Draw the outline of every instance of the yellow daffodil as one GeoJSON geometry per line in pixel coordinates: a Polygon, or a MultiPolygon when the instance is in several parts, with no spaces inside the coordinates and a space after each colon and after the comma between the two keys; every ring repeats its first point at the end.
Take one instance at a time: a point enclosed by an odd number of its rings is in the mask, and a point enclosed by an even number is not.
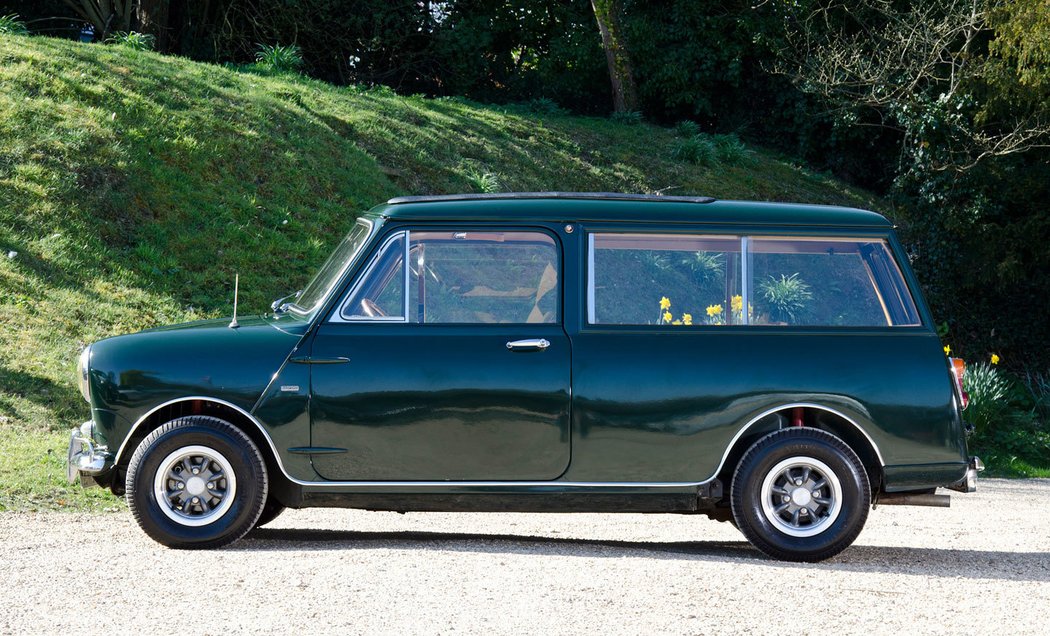
{"type": "Polygon", "coordinates": [[[723,311],[723,307],[719,304],[715,304],[717,305],[712,305],[707,307],[706,312],[709,317],[714,317],[720,315],[723,311]]]}
{"type": "Polygon", "coordinates": [[[692,325],[692,315],[688,313],[684,313],[682,317],[682,322],[686,325],[692,325]]]}
{"type": "Polygon", "coordinates": [[[666,311],[663,315],[663,320],[666,322],[671,322],[673,317],[671,313],[666,311]]]}
{"type": "Polygon", "coordinates": [[[662,310],[666,310],[670,308],[671,304],[670,300],[666,297],[662,297],[660,300],[660,307],[662,310]]]}
{"type": "Polygon", "coordinates": [[[731,298],[731,309],[733,313],[738,314],[741,312],[743,304],[742,297],[741,295],[736,295],[731,298]]]}
{"type": "Polygon", "coordinates": [[[950,355],[951,351],[951,349],[950,345],[945,345],[943,348],[944,352],[946,355],[950,355]]]}
{"type": "Polygon", "coordinates": [[[990,360],[991,364],[996,365],[1000,362],[1000,358],[997,354],[993,353],[991,356],[990,360]]]}
{"type": "Polygon", "coordinates": [[[672,322],[672,325],[681,325],[683,324],[681,320],[676,320],[672,322]]]}

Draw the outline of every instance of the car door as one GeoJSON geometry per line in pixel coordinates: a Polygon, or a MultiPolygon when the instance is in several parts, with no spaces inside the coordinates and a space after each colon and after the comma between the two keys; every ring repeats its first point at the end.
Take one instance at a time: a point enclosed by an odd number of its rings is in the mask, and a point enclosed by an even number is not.
{"type": "Polygon", "coordinates": [[[570,344],[562,325],[561,245],[554,233],[534,228],[437,228],[415,227],[389,231],[371,262],[346,293],[339,307],[317,330],[311,346],[311,422],[314,469],[325,479],[342,481],[409,480],[552,480],[564,473],[570,458],[570,344]]]}

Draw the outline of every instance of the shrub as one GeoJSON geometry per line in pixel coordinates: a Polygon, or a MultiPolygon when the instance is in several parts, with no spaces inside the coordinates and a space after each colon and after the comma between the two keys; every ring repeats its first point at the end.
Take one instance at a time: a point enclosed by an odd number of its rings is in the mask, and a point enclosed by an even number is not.
{"type": "Polygon", "coordinates": [[[723,163],[733,165],[742,163],[750,157],[747,148],[735,134],[714,135],[714,143],[719,161],[723,163]]]}
{"type": "Polygon", "coordinates": [[[965,414],[965,419],[974,426],[977,434],[988,434],[997,427],[1014,408],[1009,401],[1011,386],[1009,380],[995,366],[982,362],[968,366],[964,376],[964,388],[969,395],[970,402],[965,414]]]}
{"type": "Polygon", "coordinates": [[[676,124],[673,129],[675,135],[680,137],[689,138],[694,137],[700,134],[700,127],[696,122],[689,120],[683,120],[676,124]]]}
{"type": "Polygon", "coordinates": [[[132,31],[133,32],[119,32],[112,35],[106,39],[106,43],[125,47],[137,51],[146,51],[154,49],[155,40],[154,36],[148,34],[144,34],[132,31]]]}
{"type": "Polygon", "coordinates": [[[798,322],[798,317],[813,297],[810,286],[799,277],[798,272],[789,276],[781,275],[779,279],[771,276],[760,284],[760,292],[763,299],[769,304],[770,316],[773,321],[794,324],[798,322]]]}
{"type": "Polygon", "coordinates": [[[716,161],[717,149],[712,139],[708,135],[699,134],[676,142],[672,150],[672,159],[683,161],[696,165],[710,165],[716,161]]]}
{"type": "Polygon", "coordinates": [[[28,35],[29,32],[24,22],[18,19],[18,14],[9,14],[11,15],[0,16],[0,34],[23,35],[28,35]]]}
{"type": "Polygon", "coordinates": [[[303,67],[304,63],[300,48],[295,44],[284,46],[279,44],[271,45],[261,44],[257,46],[256,59],[256,65],[278,73],[292,73],[297,72],[303,67]]]}
{"type": "Polygon", "coordinates": [[[476,192],[483,193],[493,193],[501,191],[502,185],[498,175],[485,170],[472,163],[467,163],[464,168],[464,175],[476,192]]]}
{"type": "Polygon", "coordinates": [[[553,115],[567,115],[568,111],[560,106],[557,102],[552,99],[544,97],[530,99],[525,104],[526,109],[536,114],[553,115]]]}

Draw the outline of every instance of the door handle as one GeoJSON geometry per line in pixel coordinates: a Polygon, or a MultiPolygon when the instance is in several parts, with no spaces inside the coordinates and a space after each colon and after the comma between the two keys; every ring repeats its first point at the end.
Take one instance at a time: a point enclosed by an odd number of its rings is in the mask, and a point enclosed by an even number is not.
{"type": "Polygon", "coordinates": [[[507,342],[506,345],[509,350],[516,351],[522,351],[537,350],[542,351],[548,348],[551,344],[548,340],[541,338],[537,339],[526,339],[507,342]]]}

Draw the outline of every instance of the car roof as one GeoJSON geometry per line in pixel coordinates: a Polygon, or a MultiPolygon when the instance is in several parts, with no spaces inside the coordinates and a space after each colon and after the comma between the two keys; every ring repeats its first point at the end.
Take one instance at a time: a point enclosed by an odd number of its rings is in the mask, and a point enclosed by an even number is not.
{"type": "Polygon", "coordinates": [[[396,197],[371,210],[371,214],[398,220],[455,221],[522,221],[526,220],[564,222],[602,221],[627,224],[640,223],[844,227],[890,228],[892,224],[883,216],[874,212],[846,207],[804,204],[718,200],[708,197],[676,196],[591,192],[525,192],[519,193],[466,194],[396,197]]]}

